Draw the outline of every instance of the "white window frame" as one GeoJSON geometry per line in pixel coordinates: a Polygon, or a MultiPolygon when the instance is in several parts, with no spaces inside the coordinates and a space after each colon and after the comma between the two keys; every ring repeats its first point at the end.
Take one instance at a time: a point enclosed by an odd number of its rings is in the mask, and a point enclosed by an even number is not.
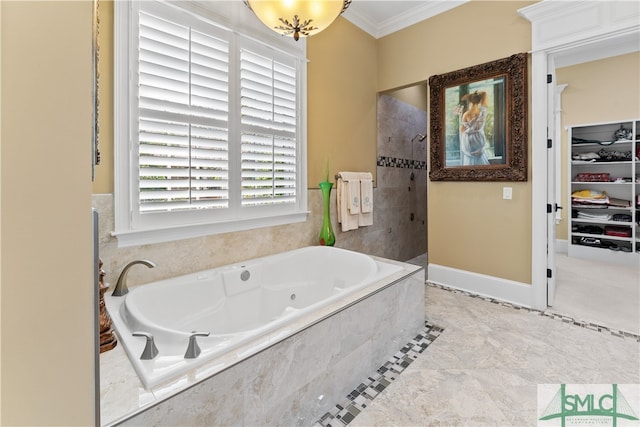
{"type": "MultiPolygon", "coordinates": [[[[295,59],[298,63],[297,136],[296,203],[282,206],[274,205],[266,206],[240,207],[239,184],[230,177],[230,207],[224,211],[208,210],[180,212],[164,212],[159,215],[138,214],[137,114],[137,17],[139,2],[114,2],[114,166],[114,185],[115,229],[113,234],[117,237],[119,247],[148,244],[306,221],[307,217],[306,118],[306,45],[303,39],[297,42],[280,36],[263,26],[242,2],[182,2],[170,3],[154,0],[155,6],[172,10],[178,17],[204,20],[234,34],[230,47],[230,98],[239,96],[239,74],[236,63],[240,47],[246,44],[264,47],[275,58],[295,59]]],[[[229,108],[229,173],[239,175],[240,161],[240,132],[233,123],[239,123],[239,111],[229,108]]]]}

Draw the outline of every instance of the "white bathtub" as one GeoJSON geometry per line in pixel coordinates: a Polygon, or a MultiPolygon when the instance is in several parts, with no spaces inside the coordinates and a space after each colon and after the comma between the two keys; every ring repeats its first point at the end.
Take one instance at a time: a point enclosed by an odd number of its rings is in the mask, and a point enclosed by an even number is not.
{"type": "Polygon", "coordinates": [[[400,266],[375,260],[364,254],[331,247],[316,246],[304,248],[245,262],[160,281],[134,288],[124,297],[105,296],[105,302],[121,342],[144,386],[149,389],[164,381],[175,378],[224,355],[238,361],[291,335],[300,325],[288,329],[297,319],[343,299],[402,270],[400,266]],[[146,338],[131,336],[135,332],[144,332],[153,334],[159,353],[153,360],[140,360],[146,338]],[[193,331],[209,333],[208,337],[197,337],[202,353],[195,359],[184,359],[190,335],[193,331]],[[246,345],[253,342],[257,345],[246,345]]]}

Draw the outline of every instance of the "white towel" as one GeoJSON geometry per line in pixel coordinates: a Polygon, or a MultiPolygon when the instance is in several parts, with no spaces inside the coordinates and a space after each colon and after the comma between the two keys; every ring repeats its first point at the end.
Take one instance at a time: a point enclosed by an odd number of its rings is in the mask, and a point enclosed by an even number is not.
{"type": "Polygon", "coordinates": [[[361,200],[361,213],[367,213],[372,212],[373,208],[373,186],[372,175],[369,173],[363,173],[360,180],[361,200]]]}
{"type": "Polygon", "coordinates": [[[342,231],[344,232],[356,229],[358,228],[358,220],[359,214],[350,214],[348,207],[349,202],[347,184],[339,174],[337,182],[337,201],[338,221],[341,225],[342,231]]]}
{"type": "Polygon", "coordinates": [[[373,224],[373,182],[371,173],[349,172],[340,172],[338,175],[337,195],[338,201],[338,221],[342,226],[342,232],[356,229],[360,226],[369,226],[373,224]],[[367,204],[365,207],[364,201],[366,197],[367,204]]]}
{"type": "Polygon", "coordinates": [[[358,226],[369,226],[373,224],[373,194],[372,175],[369,173],[360,173],[360,180],[361,202],[361,212],[358,218],[358,226]]]}
{"type": "Polygon", "coordinates": [[[347,183],[347,196],[349,213],[358,215],[361,211],[360,200],[360,179],[350,179],[347,183]]]}

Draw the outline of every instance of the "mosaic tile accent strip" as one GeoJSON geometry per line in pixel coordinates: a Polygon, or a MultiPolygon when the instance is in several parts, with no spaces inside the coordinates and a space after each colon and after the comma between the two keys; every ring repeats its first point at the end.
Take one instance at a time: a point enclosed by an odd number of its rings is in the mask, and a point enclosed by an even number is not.
{"type": "Polygon", "coordinates": [[[314,423],[312,427],[342,427],[347,425],[377,396],[386,388],[442,333],[443,329],[426,321],[424,329],[385,363],[377,369],[376,373],[359,385],[331,410],[323,415],[319,420],[314,423]]]}
{"type": "Polygon", "coordinates": [[[640,335],[631,332],[614,329],[595,323],[578,320],[572,317],[551,312],[547,310],[538,310],[498,300],[497,299],[457,289],[452,288],[431,282],[425,281],[426,285],[434,287],[454,293],[459,293],[470,297],[484,300],[502,306],[533,313],[550,318],[598,332],[609,333],[614,336],[625,339],[629,339],[640,342],[640,335]]]}
{"type": "Polygon", "coordinates": [[[383,156],[377,156],[377,166],[403,168],[423,170],[427,169],[426,161],[421,161],[391,157],[383,156]]]}

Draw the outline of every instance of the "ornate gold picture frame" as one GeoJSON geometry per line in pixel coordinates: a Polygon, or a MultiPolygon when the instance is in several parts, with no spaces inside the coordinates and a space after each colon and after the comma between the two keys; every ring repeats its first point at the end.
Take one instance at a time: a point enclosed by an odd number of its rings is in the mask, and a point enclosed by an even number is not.
{"type": "Polygon", "coordinates": [[[527,86],[527,53],[520,53],[509,57],[440,75],[429,77],[430,97],[430,169],[429,176],[432,181],[527,181],[527,140],[528,132],[527,113],[528,99],[527,86]]]}

